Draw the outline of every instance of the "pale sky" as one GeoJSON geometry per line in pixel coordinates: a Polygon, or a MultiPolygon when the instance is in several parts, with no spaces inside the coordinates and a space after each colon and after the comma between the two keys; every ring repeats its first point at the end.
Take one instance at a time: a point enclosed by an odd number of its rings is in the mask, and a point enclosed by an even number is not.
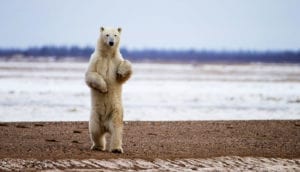
{"type": "Polygon", "coordinates": [[[63,45],[94,46],[99,33],[100,26],[123,27],[121,46],[132,49],[154,48],[159,49],[194,49],[199,50],[203,49],[214,50],[300,50],[300,0],[228,0],[224,1],[214,0],[151,0],[147,1],[137,0],[109,0],[103,1],[87,0],[0,0],[0,48],[25,48],[33,46],[52,45],[63,45]]]}

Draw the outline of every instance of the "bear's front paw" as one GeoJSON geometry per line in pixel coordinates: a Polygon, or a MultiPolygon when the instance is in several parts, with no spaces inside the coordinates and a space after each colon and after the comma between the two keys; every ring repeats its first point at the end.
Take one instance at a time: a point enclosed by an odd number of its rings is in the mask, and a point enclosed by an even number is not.
{"type": "Polygon", "coordinates": [[[122,62],[119,66],[117,73],[117,75],[121,77],[125,77],[129,74],[131,73],[132,69],[131,63],[127,60],[126,60],[122,62]]]}
{"type": "Polygon", "coordinates": [[[92,81],[88,81],[87,83],[89,87],[90,85],[90,87],[99,91],[102,93],[106,93],[108,92],[107,85],[105,81],[98,80],[94,80],[92,81]]]}
{"type": "Polygon", "coordinates": [[[92,87],[98,90],[102,93],[107,93],[108,91],[106,83],[98,84],[92,83],[92,87]]]}
{"type": "Polygon", "coordinates": [[[129,73],[117,73],[117,77],[118,79],[122,79],[126,77],[128,74],[129,73]]]}
{"type": "Polygon", "coordinates": [[[110,151],[113,153],[117,153],[115,154],[119,153],[118,154],[124,153],[122,148],[115,148],[110,151]]]}
{"type": "Polygon", "coordinates": [[[101,93],[107,93],[108,91],[107,86],[103,87],[99,88],[99,89],[101,93]]]}

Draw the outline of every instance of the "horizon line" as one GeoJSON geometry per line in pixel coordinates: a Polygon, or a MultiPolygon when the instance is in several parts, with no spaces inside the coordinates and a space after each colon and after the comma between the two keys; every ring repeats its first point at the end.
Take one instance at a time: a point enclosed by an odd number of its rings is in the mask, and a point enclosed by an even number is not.
{"type": "MultiPolygon", "coordinates": [[[[300,47],[297,49],[262,49],[244,48],[233,49],[225,48],[216,49],[212,48],[172,48],[160,47],[162,48],[156,47],[151,47],[135,48],[131,48],[126,46],[122,46],[121,45],[120,50],[124,49],[128,51],[180,51],[188,51],[203,52],[207,51],[208,52],[298,52],[300,51],[300,47]]],[[[24,47],[0,47],[0,50],[16,50],[25,51],[30,49],[39,48],[49,47],[56,48],[71,48],[75,47],[83,49],[84,48],[89,48],[94,49],[95,46],[89,45],[81,46],[83,45],[62,45],[47,44],[43,45],[40,45],[24,47]]]]}

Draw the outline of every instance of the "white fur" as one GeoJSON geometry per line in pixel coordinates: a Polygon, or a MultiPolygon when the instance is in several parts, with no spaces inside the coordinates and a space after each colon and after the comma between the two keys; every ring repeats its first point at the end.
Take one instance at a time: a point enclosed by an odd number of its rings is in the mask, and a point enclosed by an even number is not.
{"type": "Polygon", "coordinates": [[[91,139],[93,143],[91,149],[104,151],[106,149],[105,144],[106,146],[105,133],[111,133],[111,140],[110,151],[118,153],[123,153],[122,144],[123,116],[122,93],[122,84],[131,77],[132,70],[131,63],[123,58],[119,50],[120,35],[121,29],[105,28],[101,28],[101,33],[94,52],[91,56],[88,68],[85,77],[87,85],[91,88],[91,114],[89,124],[89,130],[91,139]],[[110,47],[108,39],[113,36],[114,45],[110,47]]]}

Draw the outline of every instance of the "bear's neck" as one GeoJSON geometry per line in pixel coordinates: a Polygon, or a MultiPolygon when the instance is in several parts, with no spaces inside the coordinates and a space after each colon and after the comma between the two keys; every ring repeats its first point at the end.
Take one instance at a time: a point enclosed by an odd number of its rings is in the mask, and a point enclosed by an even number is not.
{"type": "Polygon", "coordinates": [[[97,52],[101,54],[102,57],[108,57],[112,58],[114,57],[118,54],[119,50],[119,46],[117,45],[113,47],[111,47],[106,44],[102,42],[98,42],[97,51],[97,52]]]}

